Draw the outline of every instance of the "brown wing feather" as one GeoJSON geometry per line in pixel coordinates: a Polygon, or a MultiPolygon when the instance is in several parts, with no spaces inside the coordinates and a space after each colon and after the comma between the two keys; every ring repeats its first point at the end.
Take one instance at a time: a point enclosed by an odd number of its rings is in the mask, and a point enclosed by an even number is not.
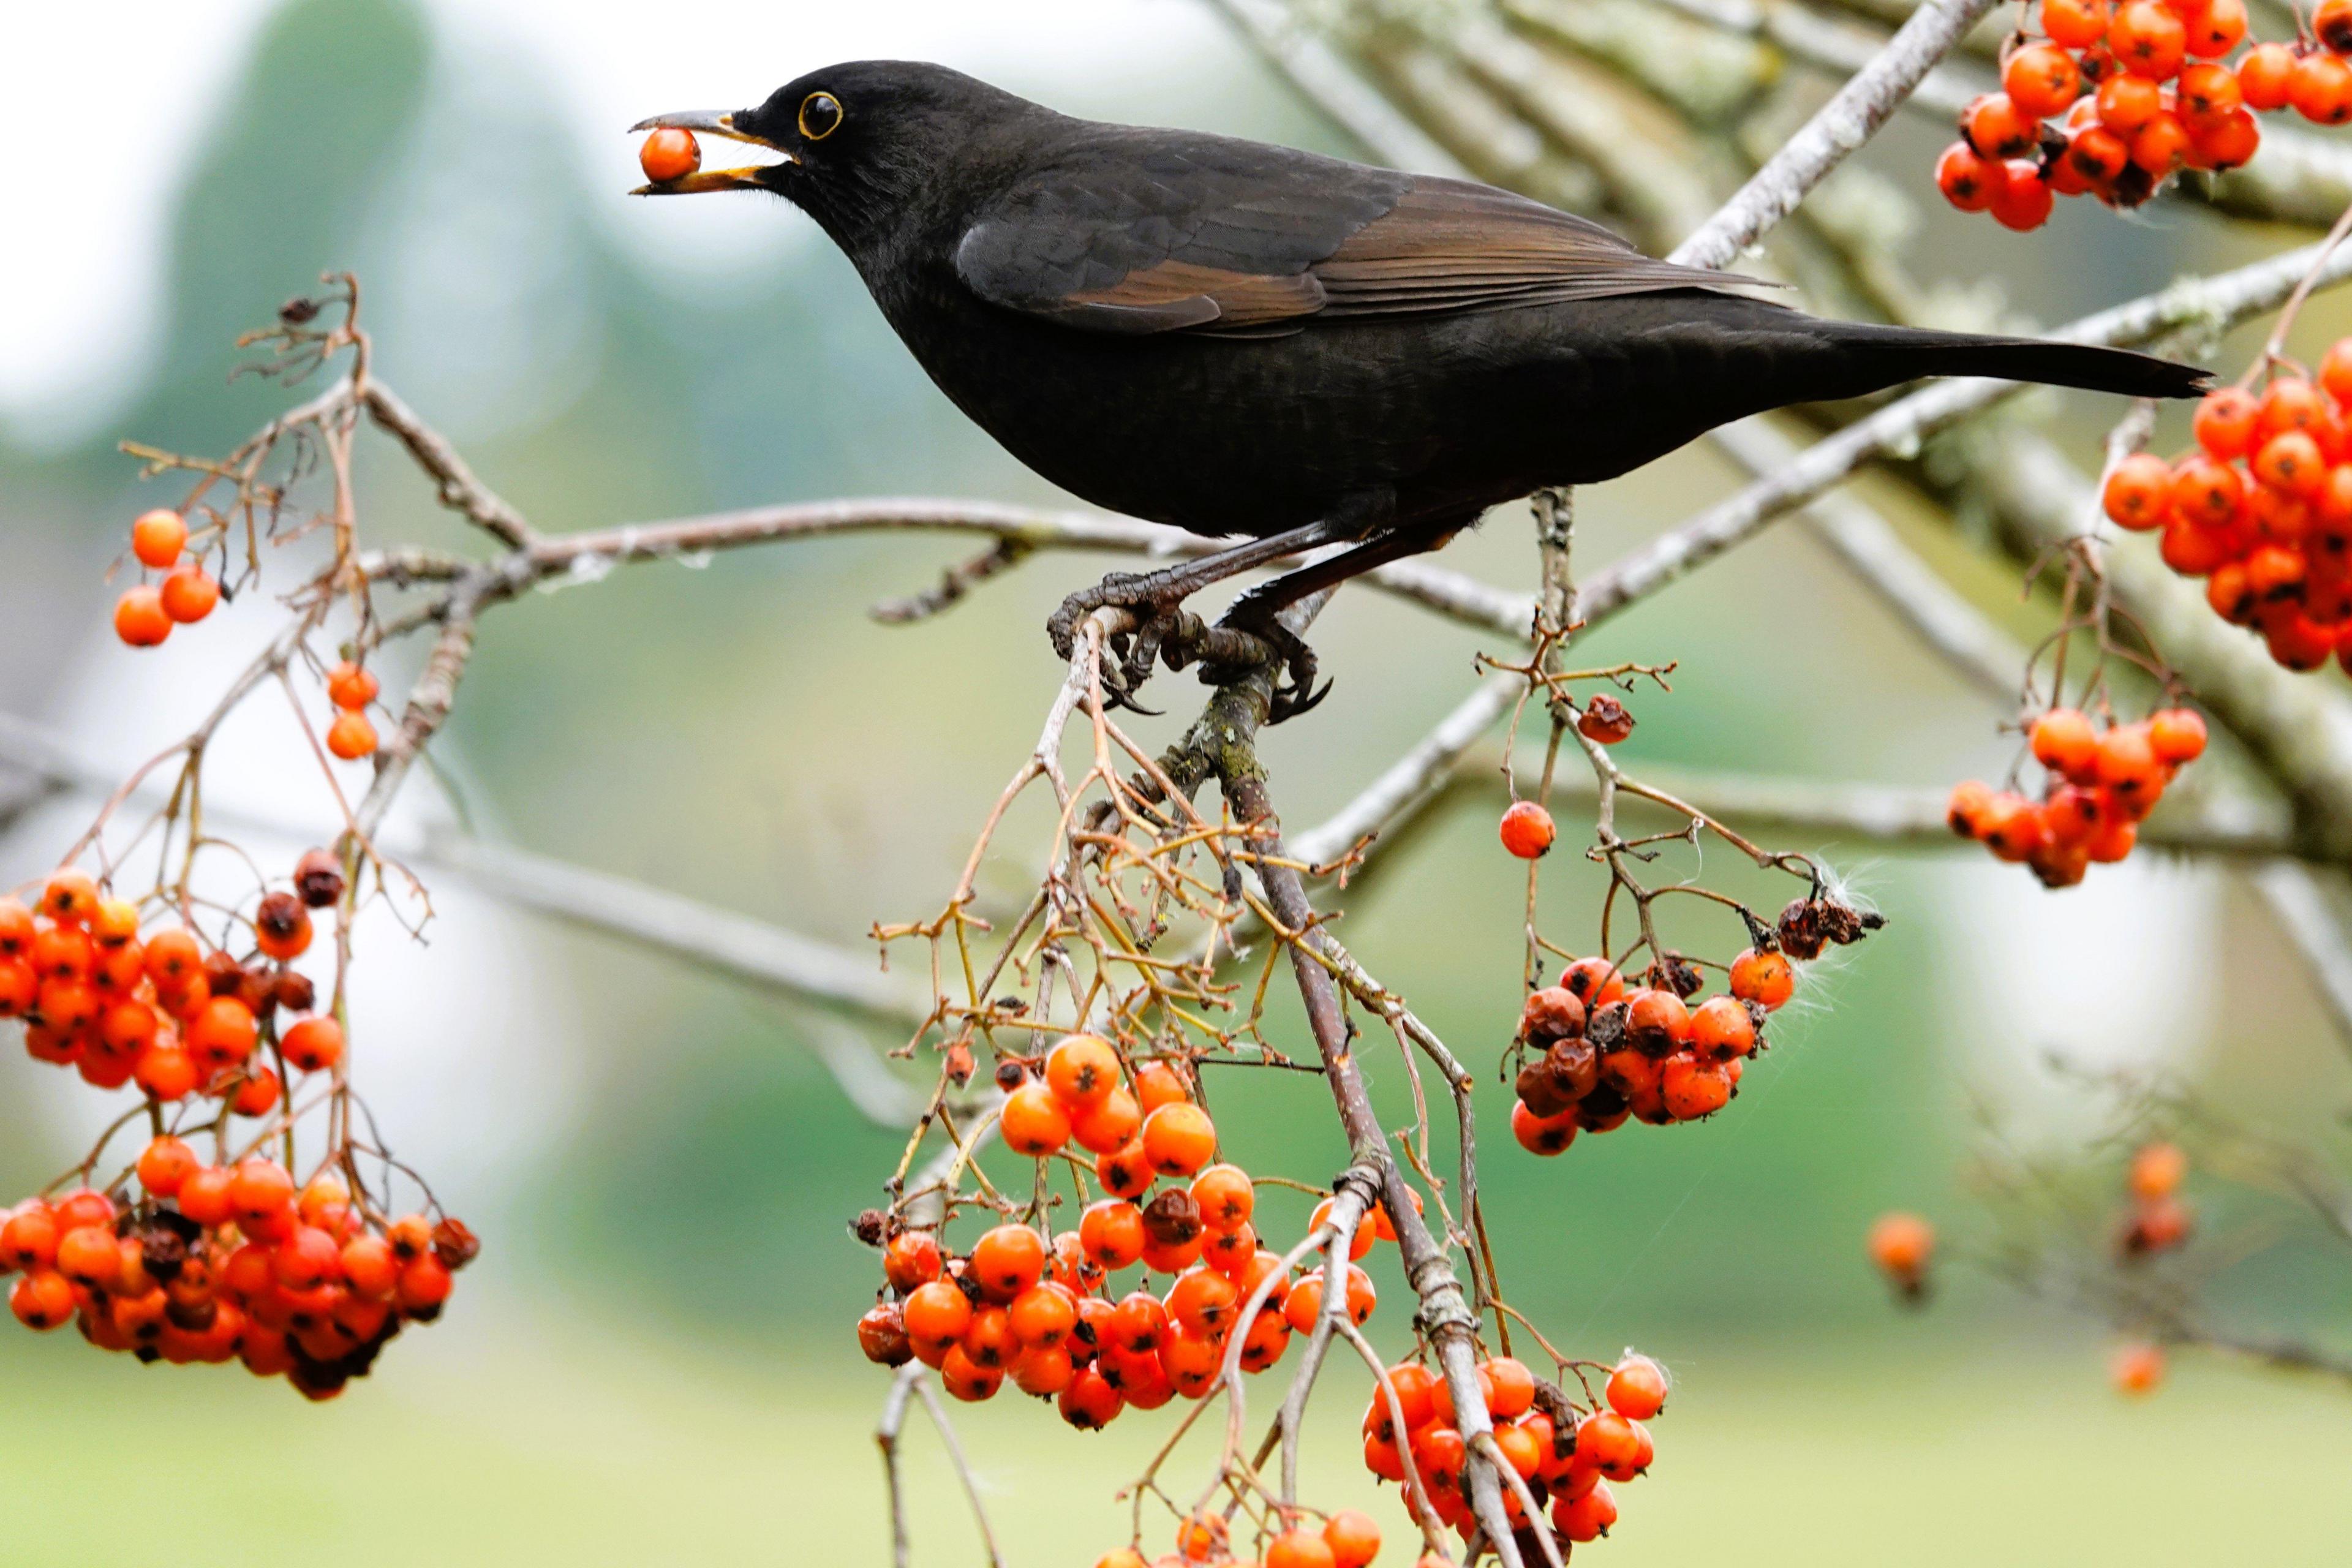
{"type": "Polygon", "coordinates": [[[1064,155],[1031,172],[979,215],[956,247],[956,272],[982,300],[1083,330],[1130,335],[1179,331],[1261,337],[1364,316],[1487,310],[1683,288],[1736,289],[1753,281],[1676,266],[1643,256],[1606,228],[1517,195],[1469,182],[1403,174],[1249,142],[1084,125],[1064,155]]]}
{"type": "Polygon", "coordinates": [[[1328,258],[1309,268],[1328,298],[1321,315],[1328,319],[1381,313],[1479,310],[1688,288],[1724,289],[1754,286],[1757,280],[1684,267],[1645,256],[1601,226],[1507,192],[1469,183],[1432,177],[1416,180],[1390,213],[1356,230],[1328,258]]]}

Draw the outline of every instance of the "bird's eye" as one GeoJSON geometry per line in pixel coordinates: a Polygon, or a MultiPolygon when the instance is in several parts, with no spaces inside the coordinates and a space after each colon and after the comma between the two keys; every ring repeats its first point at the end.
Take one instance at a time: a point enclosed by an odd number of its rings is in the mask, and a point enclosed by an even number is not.
{"type": "Polygon", "coordinates": [[[809,95],[803,102],[798,114],[798,128],[805,139],[812,142],[823,140],[836,129],[844,119],[844,110],[837,100],[828,93],[817,92],[809,95]]]}

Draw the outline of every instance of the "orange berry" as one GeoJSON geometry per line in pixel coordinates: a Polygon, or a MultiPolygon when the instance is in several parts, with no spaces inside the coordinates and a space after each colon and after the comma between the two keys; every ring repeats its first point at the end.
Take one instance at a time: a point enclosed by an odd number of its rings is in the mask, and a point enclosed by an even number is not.
{"type": "Polygon", "coordinates": [[[2352,0],[2320,0],[2312,14],[2311,23],[2313,33],[2325,47],[2337,55],[2352,54],[2352,0]]]}
{"type": "Polygon", "coordinates": [[[289,1066],[305,1072],[332,1069],[341,1060],[345,1049],[344,1031],[331,1015],[320,1014],[299,1020],[280,1034],[280,1049],[289,1066]]]}
{"type": "Polygon", "coordinates": [[[131,525],[132,553],[145,566],[158,570],[169,570],[177,563],[188,535],[187,524],[179,513],[167,509],[156,509],[142,514],[131,525]]]}
{"type": "Polygon", "coordinates": [[[185,1141],[165,1134],[153,1139],[142,1152],[137,1162],[137,1173],[143,1189],[155,1197],[168,1197],[176,1194],[186,1178],[201,1167],[201,1162],[185,1141]]]}
{"type": "Polygon", "coordinates": [[[2042,18],[2042,27],[2052,42],[2066,49],[2081,49],[2103,42],[2111,21],[2111,11],[2106,0],[2044,0],[2042,18]]]}
{"type": "Polygon", "coordinates": [[[325,740],[326,746],[331,754],[341,760],[352,761],[372,756],[377,750],[378,739],[373,725],[363,713],[354,710],[339,710],[330,726],[325,740]]]}
{"type": "Polygon", "coordinates": [[[2305,497],[2315,494],[2326,484],[2327,466],[2315,439],[2306,431],[2299,428],[2284,431],[2266,441],[2250,461],[2250,470],[2259,482],[2289,494],[2305,497]]]}
{"type": "Polygon", "coordinates": [[[973,1307],[960,1288],[947,1280],[935,1280],[919,1287],[908,1294],[901,1308],[906,1331],[919,1354],[928,1349],[932,1352],[926,1363],[934,1366],[947,1349],[960,1342],[971,1321],[973,1307]]]}
{"type": "Polygon", "coordinates": [[[1034,1348],[1058,1347],[1077,1325],[1077,1311],[1075,1295],[1056,1283],[1040,1283],[1016,1296],[1007,1310],[1013,1333],[1023,1345],[1034,1348]]]}
{"type": "Polygon", "coordinates": [[[1755,1024],[1741,1003],[1732,996],[1717,996],[1706,1002],[1692,1014],[1691,1051],[1702,1061],[1718,1061],[1747,1056],[1756,1047],[1755,1024]]]}
{"type": "Polygon", "coordinates": [[[2194,760],[2201,754],[2207,743],[2207,727],[2201,716],[2190,710],[2175,708],[2161,710],[2150,717],[2147,731],[2150,748],[2159,762],[2176,766],[2194,760]]]}
{"type": "Polygon", "coordinates": [[[2224,528],[2235,517],[2243,497],[2243,484],[2235,467],[2200,452],[2185,457],[2174,467],[2168,497],[2173,519],[2209,528],[2224,528]]]}
{"type": "Polygon", "coordinates": [[[1596,1481],[1591,1490],[1572,1498],[1564,1494],[1554,1499],[1552,1512],[1555,1524],[1571,1542],[1585,1543],[1604,1536],[1618,1519],[1618,1509],[1607,1483],[1596,1481]]]}
{"type": "Polygon", "coordinates": [[[2171,468],[2162,458],[2145,452],[2129,455],[2116,466],[2104,485],[2102,496],[2105,514],[2122,527],[2135,531],[2149,531],[2160,525],[2167,517],[2172,478],[2171,468]]]}
{"type": "Polygon", "coordinates": [[[1017,1153],[1042,1158],[1058,1152],[1067,1142],[1071,1131],[1068,1114],[1048,1086],[1042,1081],[1033,1080],[1024,1083],[1006,1100],[1001,1113],[1000,1130],[1006,1145],[1017,1153]]]}
{"type": "Polygon", "coordinates": [[[1097,1175],[1106,1191],[1118,1197],[1132,1199],[1148,1191],[1156,1178],[1139,1135],[1119,1148],[1099,1153],[1096,1163],[1097,1175]]]}
{"type": "Polygon", "coordinates": [[[2206,0],[2202,6],[2181,6],[2181,14],[2186,28],[2186,50],[2189,56],[2203,59],[2217,59],[2231,51],[2246,36],[2249,16],[2242,0],[2206,0]]]}
{"type": "Polygon", "coordinates": [[[2277,42],[2257,44],[2240,60],[2236,71],[2246,105],[2258,111],[2273,111],[2290,104],[2296,58],[2289,45],[2277,42]]]}
{"type": "Polygon", "coordinates": [[[218,582],[194,563],[186,563],[168,573],[159,588],[160,605],[172,621],[188,625],[202,620],[212,612],[221,598],[218,582]]]}
{"type": "Polygon", "coordinates": [[[2064,48],[2047,43],[2026,46],[2011,55],[2002,71],[2002,85],[2009,98],[2021,112],[2037,120],[2062,113],[2081,94],[2081,73],[2073,56],[2064,48]]]}
{"type": "Polygon", "coordinates": [[[1224,1275],[1206,1268],[1196,1268],[1179,1277],[1164,1300],[1171,1320],[1183,1331],[1203,1339],[1219,1340],[1230,1327],[1241,1303],[1234,1282],[1224,1275]]]}
{"type": "Polygon", "coordinates": [[[1989,205],[1995,221],[2014,231],[2028,232],[2047,221],[2054,207],[2054,192],[2032,161],[2023,159],[2009,162],[2003,180],[1989,205]]]}
{"type": "Polygon", "coordinates": [[[1532,801],[1518,801],[1510,805],[1501,818],[1497,835],[1507,852],[1519,858],[1535,859],[1547,853],[1556,837],[1556,827],[1550,814],[1540,805],[1532,801]]]}
{"type": "Polygon", "coordinates": [[[1719,1068],[1700,1063],[1685,1052],[1668,1057],[1659,1080],[1665,1110],[1676,1121],[1698,1120],[1726,1107],[1735,1089],[1731,1079],[1719,1068]]]}
{"type": "Polygon", "coordinates": [[[1200,1211],[1202,1224],[1212,1231],[1233,1232],[1246,1225],[1254,1213],[1255,1189],[1248,1174],[1236,1165],[1220,1163],[1202,1170],[1191,1184],[1190,1192],[1200,1211]]]}
{"type": "Polygon", "coordinates": [[[2118,1392],[2137,1397],[2152,1392],[2162,1383],[2166,1369],[2166,1358],[2159,1345],[2136,1342],[2119,1348],[2110,1362],[2110,1376],[2118,1392]]]}
{"type": "Polygon", "coordinates": [[[908,1230],[892,1237],[884,1249],[884,1276],[891,1287],[903,1294],[941,1277],[944,1258],[937,1237],[928,1231],[908,1230]]]}
{"type": "Polygon", "coordinates": [[[2022,157],[2032,152],[2037,140],[2036,120],[2023,113],[2005,92],[1983,95],[1971,101],[1962,112],[1959,126],[1968,143],[1983,158],[2000,160],[2022,157]]]}
{"type": "Polygon", "coordinates": [[[1381,1533],[1375,1521],[1360,1511],[1343,1510],[1329,1515],[1324,1527],[1323,1539],[1331,1551],[1333,1568],[1365,1568],[1377,1555],[1381,1543],[1381,1533]]]}
{"type": "Polygon", "coordinates": [[[1964,141],[1951,143],[1938,158],[1934,174],[1938,189],[1952,206],[1963,212],[1982,212],[1989,208],[2006,177],[2005,165],[1998,160],[1985,158],[1964,141]]]}
{"type": "Polygon", "coordinates": [[[374,700],[380,689],[380,683],[373,674],[359,665],[345,660],[330,671],[327,679],[327,691],[332,705],[339,709],[354,710],[363,709],[374,700]]]}
{"type": "Polygon", "coordinates": [[[110,1290],[121,1279],[121,1258],[118,1241],[110,1229],[93,1225],[64,1231],[57,1244],[56,1265],[58,1271],[75,1283],[91,1290],[110,1290]]]}
{"type": "Polygon", "coordinates": [[[1565,1152],[1572,1143],[1578,1130],[1578,1113],[1574,1107],[1549,1116],[1538,1116],[1523,1102],[1515,1102],[1511,1115],[1511,1129],[1516,1141],[1530,1152],[1546,1157],[1555,1156],[1565,1152]]]}
{"type": "MultiPolygon", "coordinates": [[[[1079,1430],[1099,1430],[1120,1414],[1125,1405],[1120,1394],[1096,1368],[1090,1367],[1076,1370],[1056,1401],[1056,1410],[1066,1424],[1079,1430]]],[[[1096,1568],[1146,1568],[1140,1555],[1122,1548],[1099,1559],[1096,1568]]]]}
{"type": "Polygon", "coordinates": [[[1893,1212],[1881,1215],[1871,1226],[1867,1238],[1867,1248],[1872,1260],[1882,1271],[1898,1279],[1915,1278],[1923,1270],[1932,1256],[1935,1244],[1935,1227],[1919,1215],[1903,1212],[1893,1212]]]}
{"type": "Polygon", "coordinates": [[[273,1162],[249,1158],[232,1169],[228,1184],[227,1195],[232,1210],[240,1218],[262,1221],[291,1209],[295,1188],[289,1173],[273,1162]]]}
{"type": "Polygon", "coordinates": [[[1146,1116],[1164,1105],[1190,1101],[1191,1096],[1183,1077],[1165,1060],[1144,1063],[1135,1073],[1136,1093],[1141,1112],[1146,1116]]]}
{"type": "Polygon", "coordinates": [[[1776,1010],[1789,1000],[1794,990],[1794,971],[1787,957],[1777,952],[1763,952],[1750,947],[1738,955],[1731,964],[1729,983],[1732,994],[1741,1000],[1755,1003],[1769,1011],[1776,1010]]]}
{"type": "Polygon", "coordinates": [[[1613,1369],[1604,1394],[1612,1410],[1633,1421],[1647,1421],[1664,1409],[1669,1385],[1666,1374],[1657,1363],[1645,1356],[1629,1353],[1613,1369]]]}
{"type": "Polygon", "coordinates": [[[2303,57],[2294,63],[2289,83],[2289,100],[2298,113],[2318,123],[2335,125],[2352,120],[2352,65],[2332,53],[2316,52],[2303,57]]]}
{"type": "Polygon", "coordinates": [[[1036,1231],[1024,1225],[999,1225],[983,1235],[973,1248],[971,1260],[973,1276],[990,1296],[1008,1301],[1039,1281],[1045,1263],[1045,1245],[1036,1231]]]}
{"type": "Polygon", "coordinates": [[[2222,66],[2208,64],[2184,66],[2176,86],[2177,111],[2193,133],[2220,127],[2244,106],[2242,91],[2234,74],[2222,66]]]}
{"type": "Polygon", "coordinates": [[[2137,75],[2116,75],[2102,83],[2095,97],[2095,112],[2101,125],[2127,141],[2157,118],[2164,110],[2161,89],[2153,82],[2137,75]]]}
{"type": "Polygon", "coordinates": [[[1118,1150],[1134,1138],[1141,1124],[1142,1111],[1134,1096],[1122,1087],[1115,1087],[1094,1103],[1073,1110],[1070,1120],[1072,1140],[1087,1150],[1099,1155],[1118,1150]]]}
{"type": "Polygon", "coordinates": [[[1278,1535],[1270,1544],[1264,1559],[1265,1568],[1335,1568],[1336,1557],[1331,1547],[1321,1535],[1303,1529],[1294,1529],[1278,1535]]]}
{"type": "Polygon", "coordinates": [[[1075,1109],[1097,1105],[1120,1085],[1120,1065],[1116,1052],[1108,1042],[1090,1035],[1067,1036],[1048,1053],[1045,1079],[1057,1097],[1075,1109]]]}
{"type": "Polygon", "coordinates": [[[2032,750],[2038,763],[2069,779],[2081,783],[2093,775],[2100,739],[2090,719],[2078,709],[2053,708],[2035,720],[2031,731],[2032,750]]]}
{"type": "Polygon", "coordinates": [[[160,589],[142,584],[126,590],[118,602],[112,621],[120,640],[133,647],[147,647],[160,645],[170,636],[174,621],[164,608],[160,589]]]}
{"type": "Polygon", "coordinates": [[[2320,384],[2339,405],[2352,405],[2352,337],[2338,340],[2328,348],[2321,362],[2319,374],[2320,384]]]}
{"type": "Polygon", "coordinates": [[[682,179],[700,168],[701,157],[698,141],[690,131],[678,127],[660,127],[650,133],[641,144],[639,153],[641,170],[651,183],[665,184],[682,179]]]}
{"type": "Polygon", "coordinates": [[[44,1268],[28,1272],[12,1286],[9,1298],[12,1313],[26,1327],[40,1332],[59,1328],[75,1314],[74,1287],[60,1272],[44,1268]]]}
{"type": "Polygon", "coordinates": [[[361,1235],[348,1241],[340,1251],[339,1265],[346,1285],[354,1295],[368,1300],[388,1300],[396,1288],[400,1266],[388,1241],[376,1235],[361,1235]]]}
{"type": "Polygon", "coordinates": [[[2260,404],[2254,395],[2242,387],[2224,387],[2207,394],[2200,402],[2194,416],[2193,433],[2200,445],[2211,456],[2223,461],[2246,456],[2253,446],[2260,404]]]}
{"type": "Polygon", "coordinates": [[[1536,1389],[1534,1375],[1524,1363],[1512,1357],[1496,1357],[1483,1363],[1482,1369],[1486,1374],[1486,1404],[1488,1414],[1496,1422],[1512,1422],[1533,1407],[1536,1389]]]}
{"type": "Polygon", "coordinates": [[[1086,1257],[1108,1272],[1129,1268],[1142,1256],[1147,1239],[1141,1214],[1130,1201],[1110,1197],[1089,1205],[1081,1216],[1079,1237],[1086,1257]]]}
{"type": "Polygon", "coordinates": [[[200,1067],[212,1071],[240,1066],[249,1058],[257,1037],[257,1026],[252,1010],[237,996],[215,996],[205,1003],[184,1032],[184,1047],[200,1067]]]}
{"type": "Polygon", "coordinates": [[[2158,0],[2131,0],[2116,10],[2105,40],[2109,48],[2128,73],[2153,81],[2163,81],[2176,75],[2187,55],[2187,29],[2180,18],[2158,0]]]}
{"type": "Polygon", "coordinates": [[[1163,1105],[1145,1117],[1140,1134],[1144,1154],[1152,1171],[1163,1175],[1190,1177],[1214,1158],[1216,1140],[1213,1125],[1207,1113],[1196,1105],[1185,1102],[1163,1105]]]}
{"type": "Polygon", "coordinates": [[[2176,1145],[2159,1141],[2143,1146],[2135,1152],[2129,1167],[2128,1186],[2135,1196],[2150,1202],[2169,1197],[2178,1188],[2188,1169],[2187,1155],[2176,1145]]]}

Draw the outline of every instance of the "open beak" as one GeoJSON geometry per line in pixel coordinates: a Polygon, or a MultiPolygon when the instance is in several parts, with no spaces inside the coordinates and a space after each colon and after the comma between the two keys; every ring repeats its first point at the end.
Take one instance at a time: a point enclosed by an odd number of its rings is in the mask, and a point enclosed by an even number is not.
{"type": "MultiPolygon", "coordinates": [[[[761,146],[782,153],[788,163],[799,162],[789,152],[762,138],[735,128],[731,112],[696,110],[652,116],[630,128],[633,134],[666,128],[684,129],[699,136],[716,137],[761,146]]],[[[720,169],[702,169],[674,181],[644,184],[628,193],[639,195],[664,195],[745,189],[767,189],[757,178],[766,164],[720,169]]]]}

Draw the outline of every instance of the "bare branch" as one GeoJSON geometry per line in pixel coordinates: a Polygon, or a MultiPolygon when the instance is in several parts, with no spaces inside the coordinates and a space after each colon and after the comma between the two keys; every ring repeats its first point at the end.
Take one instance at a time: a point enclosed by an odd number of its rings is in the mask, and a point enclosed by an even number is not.
{"type": "Polygon", "coordinates": [[[1668,259],[1692,266],[1720,268],[1793,210],[1815,184],[1868,140],[1960,37],[1992,8],[1993,0],[1927,0],[1906,21],[1874,59],[1856,74],[1711,218],[1676,247],[1668,259]]]}

